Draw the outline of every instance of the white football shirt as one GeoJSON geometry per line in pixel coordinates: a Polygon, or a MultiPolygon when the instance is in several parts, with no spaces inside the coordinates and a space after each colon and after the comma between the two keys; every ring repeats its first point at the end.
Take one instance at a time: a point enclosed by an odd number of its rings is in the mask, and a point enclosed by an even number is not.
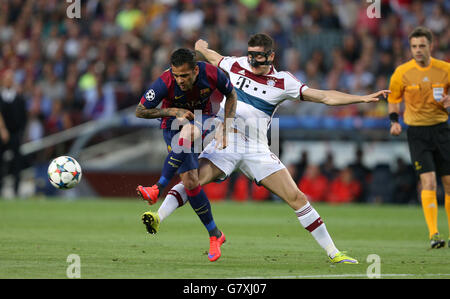
{"type": "MultiPolygon", "coordinates": [[[[285,100],[297,100],[301,98],[301,95],[308,87],[287,71],[278,71],[272,66],[270,72],[266,75],[256,75],[252,72],[246,56],[242,57],[225,57],[219,62],[218,66],[228,74],[236,92],[238,100],[236,110],[235,128],[250,138],[267,144],[267,132],[273,116],[278,106],[285,100]]],[[[218,116],[223,118],[224,110],[224,101],[222,101],[220,110],[218,116]]]]}

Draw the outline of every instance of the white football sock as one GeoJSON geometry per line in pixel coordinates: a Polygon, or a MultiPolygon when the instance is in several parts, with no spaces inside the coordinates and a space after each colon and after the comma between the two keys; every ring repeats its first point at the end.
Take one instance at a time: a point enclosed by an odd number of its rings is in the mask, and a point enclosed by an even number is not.
{"type": "Polygon", "coordinates": [[[175,185],[168,193],[160,207],[158,211],[158,213],[161,222],[168,216],[174,212],[178,207],[184,205],[188,199],[187,196],[184,186],[182,183],[178,183],[180,184],[175,185]]]}
{"type": "Polygon", "coordinates": [[[295,212],[300,222],[304,228],[308,230],[320,246],[327,252],[328,256],[332,258],[338,253],[338,249],[335,246],[328,232],[324,223],[315,209],[308,203],[295,212]]]}

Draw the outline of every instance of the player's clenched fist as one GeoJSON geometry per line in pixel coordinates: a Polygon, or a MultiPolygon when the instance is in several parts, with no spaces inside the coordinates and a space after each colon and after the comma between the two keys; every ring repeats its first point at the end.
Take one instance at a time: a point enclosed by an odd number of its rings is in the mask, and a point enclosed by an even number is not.
{"type": "Polygon", "coordinates": [[[391,125],[390,130],[390,134],[394,136],[396,136],[400,135],[402,131],[402,127],[401,127],[400,123],[396,122],[392,122],[391,125]]]}

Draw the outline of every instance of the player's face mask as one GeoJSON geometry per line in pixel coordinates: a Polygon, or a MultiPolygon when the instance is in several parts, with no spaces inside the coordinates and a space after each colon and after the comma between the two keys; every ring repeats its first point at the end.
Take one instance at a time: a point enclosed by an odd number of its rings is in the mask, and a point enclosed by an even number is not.
{"type": "Polygon", "coordinates": [[[274,62],[273,61],[269,61],[269,57],[273,52],[273,50],[270,50],[266,52],[260,51],[248,51],[248,61],[251,66],[256,68],[263,65],[270,65],[274,62]],[[266,59],[263,61],[258,61],[257,58],[260,58],[263,57],[266,59]]]}

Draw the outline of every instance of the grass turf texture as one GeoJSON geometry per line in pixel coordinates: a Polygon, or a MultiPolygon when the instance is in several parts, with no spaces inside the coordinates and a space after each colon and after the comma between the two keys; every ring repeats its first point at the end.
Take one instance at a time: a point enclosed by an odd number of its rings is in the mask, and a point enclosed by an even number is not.
{"type": "MultiPolygon", "coordinates": [[[[261,203],[212,202],[216,223],[226,233],[227,241],[223,246],[221,259],[213,263],[207,260],[209,241],[206,231],[189,205],[179,209],[162,223],[157,235],[148,235],[140,219],[141,214],[149,208],[146,204],[136,199],[81,199],[72,201],[53,199],[32,199],[12,201],[0,200],[0,278],[66,278],[66,270],[70,264],[66,260],[71,253],[79,255],[81,262],[81,278],[304,278],[364,278],[371,263],[366,261],[369,254],[376,254],[381,258],[381,278],[450,278],[450,251],[448,247],[430,251],[426,227],[420,206],[364,205],[348,205],[332,206],[321,204],[314,204],[325,223],[337,247],[360,261],[359,265],[333,265],[329,263],[326,254],[300,224],[292,210],[284,203],[271,202],[261,203]]],[[[444,210],[439,208],[439,226],[444,237],[448,237],[447,220],[444,210]]]]}

